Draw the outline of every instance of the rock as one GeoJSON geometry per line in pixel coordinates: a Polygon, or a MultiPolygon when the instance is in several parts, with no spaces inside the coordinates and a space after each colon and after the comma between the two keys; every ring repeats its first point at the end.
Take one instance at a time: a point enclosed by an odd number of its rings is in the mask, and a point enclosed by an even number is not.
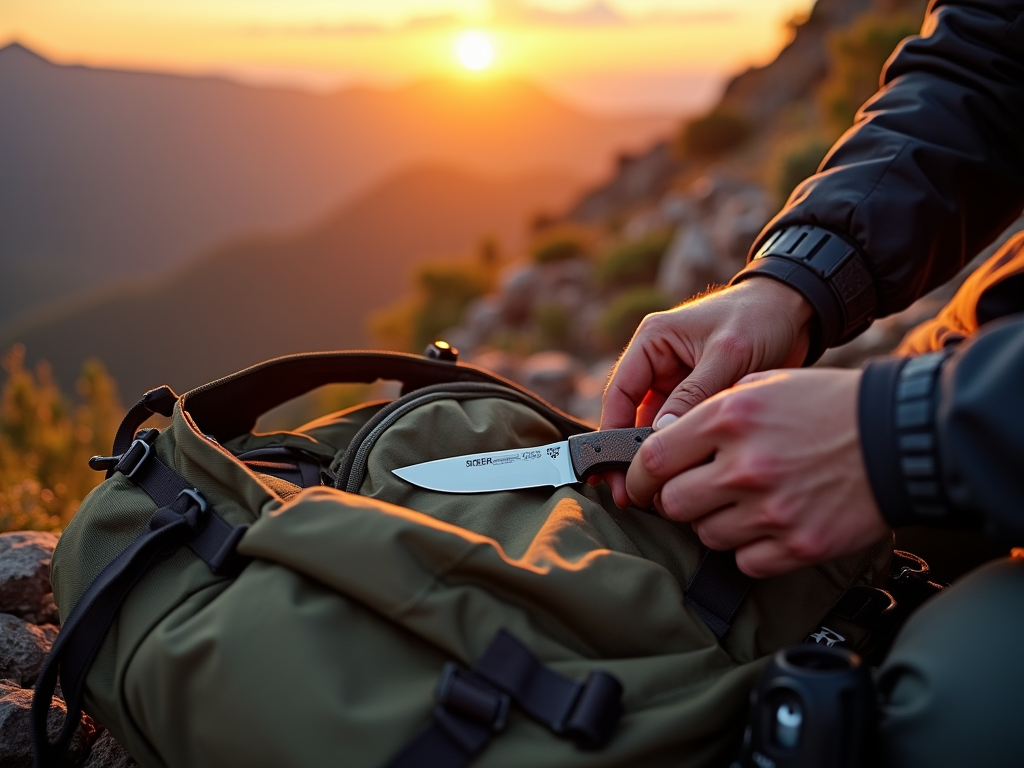
{"type": "Polygon", "coordinates": [[[499,294],[501,298],[501,308],[504,321],[513,326],[521,325],[529,319],[533,305],[533,300],[539,278],[538,269],[533,265],[518,265],[505,271],[502,275],[499,282],[499,294]]]}
{"type": "Polygon", "coordinates": [[[82,768],[137,768],[137,764],[120,743],[108,731],[104,731],[94,744],[82,768]]]}
{"type": "Polygon", "coordinates": [[[522,384],[562,411],[568,409],[576,389],[577,364],[571,356],[563,352],[549,351],[533,354],[524,361],[521,371],[522,384]]]}
{"type": "MultiPolygon", "coordinates": [[[[32,691],[23,688],[9,680],[0,680],[0,764],[6,768],[32,768],[31,715],[32,691]]],[[[70,745],[68,755],[70,765],[77,765],[84,757],[95,731],[91,721],[87,717],[76,730],[70,745]]],[[[63,701],[53,697],[47,719],[47,731],[51,741],[56,738],[66,718],[66,708],[63,701]]]]}
{"type": "Polygon", "coordinates": [[[661,263],[655,284],[659,290],[674,301],[684,300],[702,291],[719,280],[719,271],[717,255],[703,226],[694,221],[680,226],[661,263]]]}
{"type": "Polygon", "coordinates": [[[0,678],[6,678],[26,687],[31,686],[35,681],[51,645],[56,633],[46,631],[13,615],[0,613],[0,678]]]}
{"type": "Polygon", "coordinates": [[[0,612],[12,614],[36,623],[45,623],[55,621],[52,592],[50,585],[50,560],[58,538],[52,533],[29,531],[0,534],[0,612]]]}
{"type": "Polygon", "coordinates": [[[519,373],[520,359],[511,353],[501,349],[489,349],[475,354],[467,361],[473,364],[490,371],[504,378],[514,381],[519,381],[519,373]]]}

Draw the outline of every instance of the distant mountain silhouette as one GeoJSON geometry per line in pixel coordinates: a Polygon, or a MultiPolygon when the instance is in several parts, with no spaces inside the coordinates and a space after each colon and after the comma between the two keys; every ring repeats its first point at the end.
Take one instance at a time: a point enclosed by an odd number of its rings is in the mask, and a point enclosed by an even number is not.
{"type": "Polygon", "coordinates": [[[643,143],[666,128],[667,118],[609,118],[583,114],[524,82],[428,82],[392,91],[351,89],[325,95],[279,89],[250,87],[225,80],[55,65],[17,43],[0,49],[0,322],[44,300],[118,277],[156,274],[218,240],[250,230],[298,226],[392,174],[413,164],[435,163],[481,173],[502,174],[549,170],[595,179],[616,150],[643,143]]]}
{"type": "Polygon", "coordinates": [[[525,218],[537,206],[563,207],[577,188],[576,179],[551,173],[496,179],[440,168],[422,168],[395,175],[313,226],[288,235],[247,237],[224,244],[154,284],[108,290],[51,316],[37,315],[0,329],[0,350],[24,341],[31,359],[47,359],[61,383],[72,383],[84,359],[98,355],[118,381],[128,402],[147,389],[166,382],[180,392],[268,357],[306,350],[366,347],[366,315],[409,292],[409,268],[425,257],[465,255],[483,233],[493,233],[507,248],[521,244],[525,218]]]}

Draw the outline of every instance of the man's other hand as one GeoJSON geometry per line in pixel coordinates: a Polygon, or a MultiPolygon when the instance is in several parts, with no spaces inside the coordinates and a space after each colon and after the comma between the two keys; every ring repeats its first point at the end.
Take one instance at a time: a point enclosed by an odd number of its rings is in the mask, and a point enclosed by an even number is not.
{"type": "MultiPolygon", "coordinates": [[[[801,365],[808,351],[808,327],[814,313],[806,300],[794,290],[768,277],[755,277],[666,312],[651,314],[642,322],[614,370],[603,397],[601,429],[655,425],[656,429],[668,424],[710,396],[730,386],[747,374],[768,369],[801,365]]],[[[629,505],[622,473],[606,473],[604,478],[609,484],[619,507],[629,505]]]]}
{"type": "Polygon", "coordinates": [[[857,416],[860,371],[817,369],[753,374],[742,379],[737,386],[713,396],[676,421],[653,434],[643,443],[627,474],[626,483],[630,501],[643,508],[653,505],[665,518],[690,522],[704,545],[717,550],[735,549],[738,568],[752,577],[772,576],[856,552],[882,539],[889,531],[877,508],[862,459],[857,416]]]}

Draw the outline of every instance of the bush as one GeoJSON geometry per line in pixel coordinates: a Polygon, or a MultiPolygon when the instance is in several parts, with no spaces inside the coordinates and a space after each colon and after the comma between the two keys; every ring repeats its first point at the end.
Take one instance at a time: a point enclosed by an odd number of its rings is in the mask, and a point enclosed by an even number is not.
{"type": "Polygon", "coordinates": [[[780,204],[785,202],[799,183],[816,173],[819,166],[827,154],[831,146],[828,142],[822,139],[811,139],[801,144],[790,148],[783,153],[778,165],[775,187],[780,204]]]}
{"type": "Polygon", "coordinates": [[[664,232],[620,244],[604,257],[597,269],[597,280],[602,287],[610,288],[652,284],[656,278],[662,259],[672,239],[672,232],[664,232]]]}
{"type": "Polygon", "coordinates": [[[471,262],[438,262],[421,265],[414,275],[415,294],[372,316],[370,320],[371,333],[381,346],[402,351],[420,352],[443,332],[459,324],[465,308],[472,300],[493,290],[497,265],[488,260],[479,259],[471,262]]]}
{"type": "Polygon", "coordinates": [[[901,40],[918,32],[924,7],[922,2],[920,9],[914,8],[894,15],[872,12],[860,16],[850,28],[834,34],[829,38],[829,73],[818,94],[818,103],[826,123],[836,138],[853,124],[856,112],[866,100],[878,90],[881,71],[886,61],[901,40]]]}
{"type": "Polygon", "coordinates": [[[714,111],[705,116],[691,121],[684,126],[678,140],[680,152],[684,157],[701,160],[714,160],[743,146],[754,134],[753,125],[743,116],[727,111],[714,111]]]}
{"type": "Polygon", "coordinates": [[[588,258],[592,256],[594,249],[594,236],[590,231],[578,226],[563,224],[543,231],[535,240],[530,250],[530,256],[535,263],[542,264],[581,258],[588,258]]]}
{"type": "Polygon", "coordinates": [[[545,304],[534,308],[533,317],[538,336],[536,347],[539,350],[546,350],[555,349],[564,350],[568,348],[570,339],[573,318],[565,307],[559,304],[545,304]]]}
{"type": "Polygon", "coordinates": [[[0,362],[7,375],[0,393],[0,531],[33,529],[60,532],[76,511],[85,495],[103,480],[103,474],[89,469],[87,462],[91,455],[108,454],[123,411],[114,383],[100,362],[93,360],[84,364],[77,386],[80,403],[75,407],[62,394],[53,379],[48,365],[41,363],[34,373],[24,368],[25,350],[19,345],[11,349],[0,362]]]}
{"type": "Polygon", "coordinates": [[[655,289],[648,287],[635,287],[621,294],[609,305],[600,322],[601,331],[610,344],[616,349],[622,349],[627,345],[640,322],[649,314],[670,308],[673,304],[668,298],[655,289]]]}

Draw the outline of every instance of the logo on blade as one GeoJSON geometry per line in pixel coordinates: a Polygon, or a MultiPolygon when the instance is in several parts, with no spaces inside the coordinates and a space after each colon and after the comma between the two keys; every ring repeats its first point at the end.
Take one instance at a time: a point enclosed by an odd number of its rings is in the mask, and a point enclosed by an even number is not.
{"type": "Polygon", "coordinates": [[[547,450],[548,455],[553,459],[556,459],[558,456],[560,451],[560,447],[556,446],[554,447],[549,447],[547,450]]]}
{"type": "Polygon", "coordinates": [[[820,630],[816,633],[811,634],[808,640],[814,640],[814,642],[819,644],[823,642],[829,647],[833,646],[838,642],[844,642],[845,638],[827,627],[821,626],[820,630]]]}

